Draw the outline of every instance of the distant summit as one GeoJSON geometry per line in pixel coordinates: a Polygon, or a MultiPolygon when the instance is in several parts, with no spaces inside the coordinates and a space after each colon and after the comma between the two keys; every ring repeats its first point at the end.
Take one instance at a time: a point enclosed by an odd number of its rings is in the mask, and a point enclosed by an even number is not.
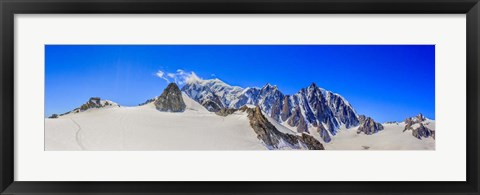
{"type": "Polygon", "coordinates": [[[74,109],[65,113],[59,115],[57,114],[53,114],[48,118],[58,118],[65,115],[70,114],[74,114],[79,113],[92,109],[106,108],[113,107],[118,107],[120,106],[116,103],[112,101],[108,100],[103,100],[99,97],[91,97],[87,102],[81,105],[81,106],[74,109]]]}

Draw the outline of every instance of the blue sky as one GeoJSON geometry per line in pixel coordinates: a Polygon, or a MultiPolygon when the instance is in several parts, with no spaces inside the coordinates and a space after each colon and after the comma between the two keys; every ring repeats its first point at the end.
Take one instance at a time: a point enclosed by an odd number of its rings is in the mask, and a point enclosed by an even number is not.
{"type": "Polygon", "coordinates": [[[422,113],[429,118],[435,119],[435,45],[429,45],[46,45],[46,72],[46,116],[56,113],[63,113],[78,107],[92,97],[98,97],[111,100],[125,106],[134,106],[162,93],[168,82],[157,75],[159,71],[164,73],[163,77],[172,80],[167,74],[171,73],[178,77],[179,68],[185,74],[192,72],[204,79],[218,78],[229,84],[243,87],[262,86],[268,83],[278,86],[280,90],[286,94],[293,94],[314,82],[320,87],[342,95],[351,103],[358,113],[368,115],[381,122],[403,120],[407,117],[422,113]]]}

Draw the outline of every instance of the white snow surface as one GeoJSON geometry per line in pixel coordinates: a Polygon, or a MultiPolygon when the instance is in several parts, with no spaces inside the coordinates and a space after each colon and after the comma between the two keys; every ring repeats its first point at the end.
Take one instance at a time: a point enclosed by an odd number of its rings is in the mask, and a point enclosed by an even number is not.
{"type": "Polygon", "coordinates": [[[66,115],[56,119],[45,119],[45,150],[59,151],[64,150],[100,150],[104,151],[127,150],[135,150],[139,151],[150,150],[263,150],[267,149],[257,136],[250,126],[246,113],[235,113],[226,117],[219,116],[214,113],[209,112],[202,106],[187,96],[182,95],[187,107],[185,112],[179,113],[161,112],[155,109],[153,102],[142,106],[132,107],[113,107],[93,109],[79,113],[66,115]]]}
{"type": "MultiPolygon", "coordinates": [[[[101,108],[94,108],[78,113],[67,114],[56,119],[45,119],[45,150],[61,151],[66,150],[100,150],[104,151],[131,150],[141,151],[150,150],[264,150],[268,149],[259,139],[249,124],[249,120],[245,112],[237,112],[225,117],[219,116],[207,110],[201,105],[186,95],[182,94],[186,107],[186,111],[181,113],[159,112],[155,107],[153,102],[141,106],[129,107],[108,106],[101,108]]],[[[326,150],[435,150],[435,141],[432,137],[419,139],[412,136],[412,130],[403,131],[405,122],[397,123],[383,124],[385,129],[373,135],[357,134],[358,126],[347,129],[343,124],[335,136],[331,136],[331,142],[325,144],[314,127],[309,128],[311,135],[322,142],[326,150]]],[[[285,123],[280,124],[266,114],[267,119],[282,133],[297,134],[296,127],[292,127],[285,123]]],[[[424,123],[425,127],[435,130],[435,121],[427,119],[424,123]]]]}
{"type": "MultiPolygon", "coordinates": [[[[413,136],[411,130],[403,131],[405,125],[404,121],[403,123],[383,124],[384,129],[372,135],[357,134],[357,127],[346,129],[343,125],[335,136],[331,136],[332,140],[328,143],[324,143],[322,142],[326,150],[402,150],[435,150],[435,140],[431,137],[419,139],[413,136]]],[[[435,129],[435,121],[429,120],[428,128],[435,129]]]]}

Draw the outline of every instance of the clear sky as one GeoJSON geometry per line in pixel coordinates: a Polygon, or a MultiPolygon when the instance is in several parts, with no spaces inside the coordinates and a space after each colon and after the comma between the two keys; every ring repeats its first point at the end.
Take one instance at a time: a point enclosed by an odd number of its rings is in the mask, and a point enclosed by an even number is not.
{"type": "Polygon", "coordinates": [[[45,45],[46,57],[46,106],[45,115],[64,113],[77,107],[84,103],[91,97],[98,97],[111,100],[125,106],[134,106],[162,93],[168,82],[177,79],[180,83],[182,78],[192,72],[204,79],[218,78],[228,84],[244,87],[262,86],[268,83],[275,85],[285,94],[293,94],[314,82],[320,87],[342,95],[351,103],[358,113],[373,117],[378,122],[400,121],[420,113],[431,119],[435,119],[435,45],[430,45],[45,45]]]}

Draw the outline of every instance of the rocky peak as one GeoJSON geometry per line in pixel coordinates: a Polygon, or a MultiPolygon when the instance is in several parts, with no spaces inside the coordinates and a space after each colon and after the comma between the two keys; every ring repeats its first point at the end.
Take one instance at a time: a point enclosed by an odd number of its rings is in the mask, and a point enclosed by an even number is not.
{"type": "Polygon", "coordinates": [[[70,111],[59,115],[55,114],[49,117],[55,118],[54,117],[58,118],[58,117],[73,113],[78,113],[95,108],[115,107],[119,107],[120,106],[116,103],[109,100],[103,100],[99,97],[91,97],[87,102],[81,105],[81,106],[70,111]]]}
{"type": "Polygon", "coordinates": [[[99,106],[101,98],[99,97],[91,97],[88,102],[96,104],[98,104],[99,106]]]}
{"type": "Polygon", "coordinates": [[[271,85],[270,83],[267,83],[266,85],[261,88],[262,93],[268,93],[272,91],[277,91],[278,89],[279,88],[275,85],[271,85]]]}
{"type": "Polygon", "coordinates": [[[185,110],[186,106],[184,102],[182,97],[182,93],[179,88],[175,83],[170,83],[164,90],[162,94],[154,101],[155,107],[156,105],[157,110],[161,111],[172,112],[182,112],[185,110]]]}
{"type": "Polygon", "coordinates": [[[376,133],[379,131],[384,129],[384,128],[381,124],[374,121],[371,117],[367,117],[363,115],[361,115],[357,118],[359,118],[360,125],[358,129],[357,130],[357,134],[363,133],[369,135],[376,133]]]}
{"type": "Polygon", "coordinates": [[[322,93],[322,96],[326,94],[323,94],[323,92],[327,92],[325,90],[321,88],[314,82],[313,82],[306,88],[305,92],[306,90],[307,92],[315,94],[322,93]]]}
{"type": "Polygon", "coordinates": [[[423,114],[420,113],[416,116],[407,118],[404,122],[407,124],[411,123],[413,124],[423,122],[427,119],[426,118],[423,114]]]}
{"type": "Polygon", "coordinates": [[[420,112],[416,117],[416,121],[418,122],[422,122],[426,120],[426,119],[420,112]]]}
{"type": "Polygon", "coordinates": [[[79,109],[80,111],[84,111],[93,108],[101,108],[109,106],[118,106],[117,104],[112,102],[108,100],[103,100],[99,97],[91,97],[87,102],[81,105],[79,109]]]}
{"type": "Polygon", "coordinates": [[[421,113],[414,117],[410,117],[405,120],[405,126],[403,132],[411,130],[412,132],[412,136],[413,136],[419,139],[431,137],[435,140],[435,130],[427,127],[428,123],[429,123],[425,117],[421,114],[421,113]]]}

